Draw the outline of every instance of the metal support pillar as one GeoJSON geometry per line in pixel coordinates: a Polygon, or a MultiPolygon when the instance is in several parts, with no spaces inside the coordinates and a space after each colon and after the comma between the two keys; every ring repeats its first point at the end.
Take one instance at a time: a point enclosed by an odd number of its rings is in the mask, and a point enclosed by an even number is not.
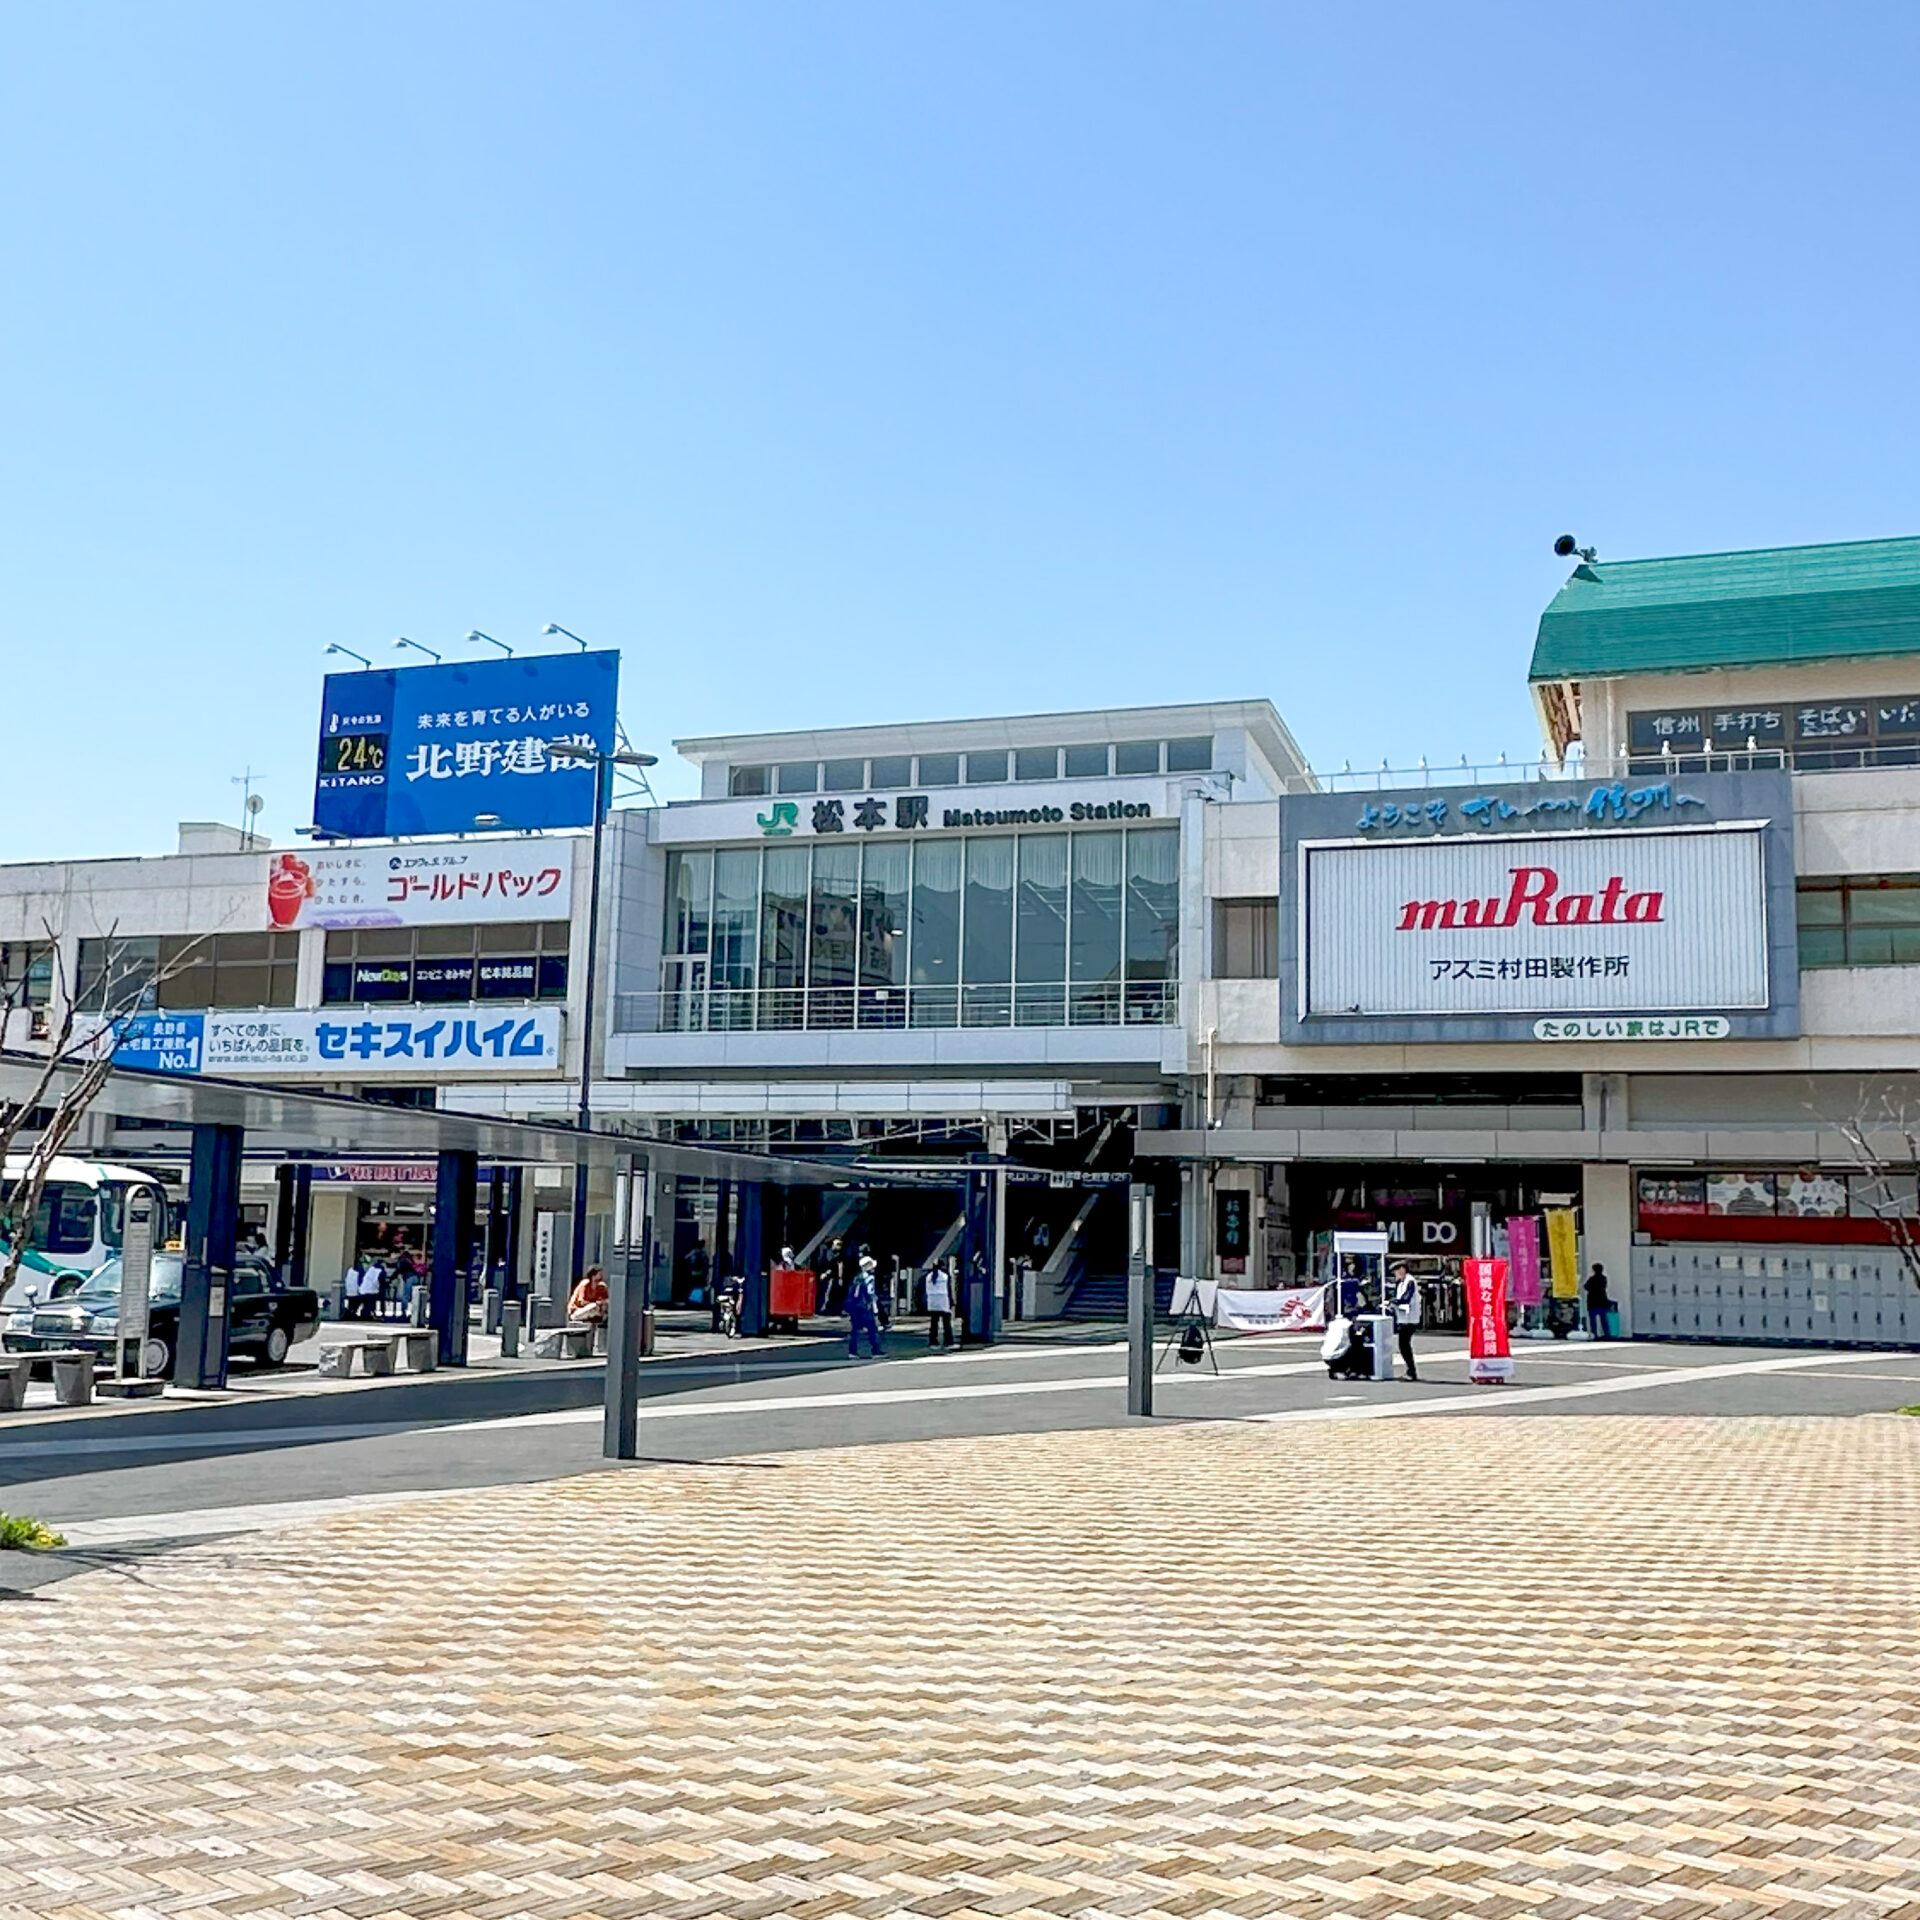
{"type": "Polygon", "coordinates": [[[732,1180],[724,1178],[718,1181],[714,1221],[714,1243],[711,1249],[710,1281],[715,1284],[736,1270],[731,1263],[734,1240],[732,1216],[734,1186],[732,1180]]]}
{"type": "Polygon", "coordinates": [[[313,1168],[302,1163],[295,1168],[292,1227],[288,1260],[283,1270],[289,1288],[305,1288],[309,1283],[311,1235],[313,1168]]]}
{"type": "Polygon", "coordinates": [[[764,1249],[765,1199],[767,1189],[761,1182],[742,1183],[737,1190],[736,1270],[741,1282],[741,1334],[755,1338],[765,1332],[768,1310],[768,1275],[764,1249]]]}
{"type": "Polygon", "coordinates": [[[468,1326],[468,1272],[472,1256],[473,1222],[477,1185],[477,1154],[467,1150],[444,1150],[438,1155],[430,1293],[429,1321],[438,1331],[439,1364],[458,1367],[466,1365],[468,1326]]]}
{"type": "Polygon", "coordinates": [[[498,1279],[504,1300],[523,1300],[526,1289],[520,1267],[520,1248],[523,1216],[525,1169],[515,1166],[507,1169],[495,1168],[496,1182],[504,1181],[505,1195],[503,1202],[503,1262],[498,1279]]]}
{"type": "Polygon", "coordinates": [[[288,1162],[275,1167],[275,1196],[272,1259],[276,1271],[284,1278],[290,1265],[295,1204],[296,1167],[294,1163],[288,1162]]]}
{"type": "Polygon", "coordinates": [[[1153,1187],[1135,1180],[1128,1186],[1128,1280],[1127,1303],[1128,1349],[1128,1415],[1148,1417],[1153,1413],[1153,1333],[1154,1299],[1153,1236],[1153,1187]]]}
{"type": "Polygon", "coordinates": [[[243,1132],[236,1126],[200,1122],[192,1127],[185,1255],[174,1374],[178,1386],[205,1389],[225,1387],[228,1355],[228,1299],[236,1248],[243,1132]]]}
{"type": "Polygon", "coordinates": [[[652,1239],[654,1194],[646,1161],[637,1155],[628,1162],[629,1220],[639,1217],[642,1230],[635,1236],[630,1226],[628,1254],[610,1279],[603,1423],[603,1457],[618,1459],[637,1459],[642,1357],[650,1344],[651,1316],[647,1249],[652,1239]],[[648,1183],[646,1204],[636,1209],[631,1198],[636,1183],[648,1183]]]}
{"type": "Polygon", "coordinates": [[[507,1259],[505,1237],[507,1223],[506,1208],[507,1169],[496,1165],[489,1169],[482,1269],[484,1287],[498,1291],[502,1288],[502,1271],[507,1259]]]}
{"type": "Polygon", "coordinates": [[[996,1178],[990,1169],[969,1171],[964,1192],[965,1222],[962,1239],[962,1321],[965,1340],[989,1344],[996,1338],[998,1313],[992,1266],[996,1236],[993,1202],[996,1178]]]}

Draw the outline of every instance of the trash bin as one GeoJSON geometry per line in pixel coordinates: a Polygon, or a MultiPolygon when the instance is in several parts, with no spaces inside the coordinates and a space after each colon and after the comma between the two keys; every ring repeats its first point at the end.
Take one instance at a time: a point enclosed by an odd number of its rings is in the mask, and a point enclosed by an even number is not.
{"type": "Polygon", "coordinates": [[[1395,1349],[1395,1321],[1391,1313],[1375,1313],[1361,1315],[1361,1323],[1367,1328],[1372,1344],[1372,1378],[1376,1381],[1389,1381],[1393,1379],[1393,1361],[1395,1349]]]}

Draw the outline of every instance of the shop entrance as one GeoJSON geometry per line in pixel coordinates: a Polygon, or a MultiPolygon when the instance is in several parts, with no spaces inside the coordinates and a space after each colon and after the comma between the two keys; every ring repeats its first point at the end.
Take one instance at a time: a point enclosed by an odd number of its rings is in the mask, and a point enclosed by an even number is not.
{"type": "MultiPolygon", "coordinates": [[[[1389,1263],[1405,1263],[1422,1282],[1426,1325],[1464,1332],[1466,1321],[1461,1262],[1473,1253],[1476,1215],[1485,1221],[1489,1252],[1509,1258],[1508,1221],[1520,1216],[1539,1218],[1553,1210],[1572,1210],[1578,1227],[1581,1192],[1580,1169],[1561,1163],[1504,1163],[1448,1167],[1424,1163],[1295,1163],[1288,1169],[1291,1208],[1300,1243],[1308,1249],[1313,1275],[1325,1273],[1335,1232],[1369,1231],[1387,1234],[1389,1263]]],[[[1550,1331],[1556,1304],[1545,1298],[1530,1312],[1550,1331]]],[[[1578,1322],[1577,1300],[1567,1300],[1558,1311],[1569,1329],[1578,1322]]]]}

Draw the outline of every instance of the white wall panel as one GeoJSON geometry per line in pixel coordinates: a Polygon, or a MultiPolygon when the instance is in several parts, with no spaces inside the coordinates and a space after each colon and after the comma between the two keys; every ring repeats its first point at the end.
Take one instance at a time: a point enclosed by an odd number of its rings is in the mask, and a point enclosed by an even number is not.
{"type": "Polygon", "coordinates": [[[1767,918],[1762,832],[1757,826],[1659,831],[1302,845],[1302,1016],[1718,1012],[1768,1007],[1767,918]]]}

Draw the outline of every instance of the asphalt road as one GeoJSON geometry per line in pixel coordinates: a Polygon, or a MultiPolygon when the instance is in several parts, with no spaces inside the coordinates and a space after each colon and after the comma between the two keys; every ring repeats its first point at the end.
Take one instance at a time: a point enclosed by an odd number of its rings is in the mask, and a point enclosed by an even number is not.
{"type": "MultiPolygon", "coordinates": [[[[537,1481],[610,1467],[600,1454],[599,1371],[547,1375],[435,1376],[422,1383],[233,1405],[150,1409],[106,1419],[0,1428],[0,1507],[37,1515],[86,1543],[147,1542],[236,1530],[314,1502],[373,1500],[438,1489],[537,1481]]],[[[1920,1353],[1628,1343],[1527,1343],[1517,1346],[1514,1384],[1499,1388],[1469,1386],[1463,1342],[1443,1335],[1422,1339],[1420,1383],[1331,1382],[1317,1359],[1317,1336],[1268,1336],[1220,1344],[1220,1376],[1168,1361],[1156,1377],[1156,1418],[1274,1423],[1391,1417],[1524,1418],[1553,1413],[1858,1415],[1920,1404],[1920,1353]]],[[[692,1462],[886,1441],[1103,1427],[1125,1424],[1125,1351],[1119,1344],[1025,1345],[933,1355],[897,1335],[883,1359],[849,1362],[836,1342],[658,1362],[647,1367],[641,1445],[647,1460],[692,1462]]]]}

